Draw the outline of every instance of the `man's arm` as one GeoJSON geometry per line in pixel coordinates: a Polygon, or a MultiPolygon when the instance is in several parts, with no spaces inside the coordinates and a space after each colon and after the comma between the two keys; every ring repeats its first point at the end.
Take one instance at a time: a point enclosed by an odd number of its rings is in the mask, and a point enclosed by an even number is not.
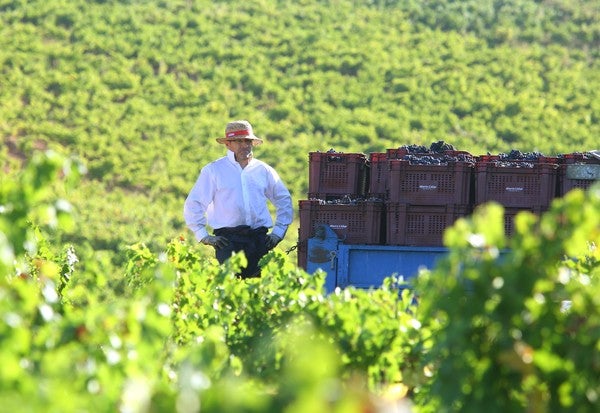
{"type": "Polygon", "coordinates": [[[272,170],[273,177],[272,190],[269,199],[275,207],[276,213],[276,219],[271,233],[277,236],[282,240],[285,236],[287,229],[293,220],[293,208],[291,194],[276,172],[272,170]]]}
{"type": "Polygon", "coordinates": [[[207,225],[206,212],[212,198],[211,194],[213,186],[207,170],[204,167],[187,197],[184,203],[183,215],[187,226],[194,234],[195,238],[200,241],[209,236],[206,226],[207,225]]]}

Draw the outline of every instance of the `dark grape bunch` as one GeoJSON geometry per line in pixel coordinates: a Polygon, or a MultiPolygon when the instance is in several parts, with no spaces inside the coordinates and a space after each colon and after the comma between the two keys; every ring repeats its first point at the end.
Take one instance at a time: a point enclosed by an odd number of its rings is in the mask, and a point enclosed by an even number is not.
{"type": "Polygon", "coordinates": [[[447,165],[454,162],[463,162],[474,163],[475,161],[472,155],[465,152],[461,153],[457,152],[453,145],[446,143],[443,141],[438,141],[431,144],[429,148],[422,145],[414,145],[416,144],[400,146],[398,150],[405,153],[399,159],[407,161],[412,165],[447,165]]]}
{"type": "Polygon", "coordinates": [[[399,150],[403,150],[410,154],[425,154],[429,152],[429,150],[427,147],[420,145],[412,144],[410,145],[403,145],[398,148],[399,150]]]}
{"type": "Polygon", "coordinates": [[[467,154],[462,154],[450,155],[446,154],[442,155],[418,155],[408,154],[410,155],[405,155],[400,159],[408,161],[412,165],[447,165],[451,163],[461,162],[474,163],[474,160],[472,156],[467,154]]]}
{"type": "Polygon", "coordinates": [[[436,152],[441,153],[445,151],[455,151],[455,149],[453,145],[446,143],[443,141],[439,141],[432,143],[430,146],[430,152],[436,152]]]}
{"type": "Polygon", "coordinates": [[[327,160],[330,162],[341,162],[343,159],[341,155],[337,155],[337,156],[334,154],[342,154],[342,152],[337,152],[335,149],[331,148],[326,152],[328,155],[327,160]]]}
{"type": "Polygon", "coordinates": [[[576,159],[580,161],[595,160],[600,160],[600,150],[590,150],[592,151],[582,152],[573,152],[569,154],[562,154],[556,155],[560,159],[568,159],[566,158],[576,159]]]}
{"type": "Polygon", "coordinates": [[[541,158],[545,156],[539,152],[522,152],[518,150],[511,150],[508,154],[504,153],[499,153],[497,156],[497,160],[494,162],[494,166],[498,167],[529,168],[534,168],[536,163],[541,158]]]}
{"type": "Polygon", "coordinates": [[[453,151],[455,150],[454,146],[443,141],[438,141],[431,144],[429,148],[425,147],[427,146],[413,144],[400,146],[398,149],[406,151],[409,154],[423,154],[438,153],[442,153],[446,151],[453,151]]]}
{"type": "Polygon", "coordinates": [[[522,152],[518,150],[511,150],[508,154],[502,153],[498,154],[498,159],[502,161],[538,161],[540,158],[545,156],[539,152],[522,152]]]}

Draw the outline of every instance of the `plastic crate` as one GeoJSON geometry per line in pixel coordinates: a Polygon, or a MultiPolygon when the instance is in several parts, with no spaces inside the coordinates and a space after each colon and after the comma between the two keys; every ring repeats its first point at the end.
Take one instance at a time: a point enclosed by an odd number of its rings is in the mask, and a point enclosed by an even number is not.
{"type": "Polygon", "coordinates": [[[299,200],[299,214],[300,222],[299,237],[301,242],[315,235],[315,230],[319,225],[326,224],[335,232],[341,241],[350,244],[381,244],[383,240],[383,233],[384,203],[377,201],[363,201],[349,204],[323,203],[317,200],[299,200]]]}
{"type": "Polygon", "coordinates": [[[499,162],[492,159],[484,159],[489,157],[483,157],[477,162],[475,170],[474,204],[477,205],[492,201],[497,202],[506,207],[527,208],[547,207],[556,196],[557,168],[556,158],[543,158],[544,163],[525,161],[499,162]]]}
{"type": "Polygon", "coordinates": [[[390,202],[398,202],[411,204],[426,205],[471,204],[471,191],[473,164],[468,162],[451,162],[447,164],[429,165],[412,164],[408,161],[402,160],[389,160],[389,179],[387,184],[390,202]]]}
{"type": "Polygon", "coordinates": [[[528,211],[535,214],[539,216],[542,213],[547,209],[538,207],[533,208],[505,208],[504,213],[504,224],[505,236],[509,238],[514,234],[514,221],[517,214],[524,211],[528,211]]]}
{"type": "Polygon", "coordinates": [[[557,194],[560,198],[573,189],[578,188],[585,190],[589,188],[594,182],[600,181],[600,159],[584,153],[563,154],[559,158],[558,185],[557,194]]]}
{"type": "Polygon", "coordinates": [[[326,153],[318,152],[313,152],[309,153],[309,185],[308,192],[309,198],[328,199],[333,199],[345,196],[349,196],[353,198],[365,196],[367,191],[369,166],[367,156],[361,153],[340,153],[331,151],[326,153]]]}
{"type": "Polygon", "coordinates": [[[303,240],[305,241],[299,241],[297,245],[297,259],[298,267],[303,269],[306,270],[307,266],[307,240],[303,240]]]}
{"type": "Polygon", "coordinates": [[[443,246],[443,233],[449,227],[459,218],[469,215],[471,211],[470,205],[415,205],[404,203],[388,202],[386,205],[386,215],[387,219],[386,234],[386,244],[391,245],[420,246],[443,246]]]}
{"type": "Polygon", "coordinates": [[[370,197],[384,199],[382,200],[387,200],[388,196],[387,189],[387,184],[389,176],[389,164],[387,154],[378,152],[376,153],[370,153],[369,156],[370,169],[369,178],[369,184],[368,193],[370,197]]]}

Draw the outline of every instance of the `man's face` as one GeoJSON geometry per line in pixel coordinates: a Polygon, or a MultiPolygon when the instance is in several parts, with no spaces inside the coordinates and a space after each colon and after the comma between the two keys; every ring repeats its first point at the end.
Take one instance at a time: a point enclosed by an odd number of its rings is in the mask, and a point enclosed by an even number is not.
{"type": "Polygon", "coordinates": [[[232,151],[235,155],[235,159],[238,161],[243,161],[252,158],[253,142],[251,139],[238,139],[234,140],[226,141],[226,145],[228,149],[232,151]]]}

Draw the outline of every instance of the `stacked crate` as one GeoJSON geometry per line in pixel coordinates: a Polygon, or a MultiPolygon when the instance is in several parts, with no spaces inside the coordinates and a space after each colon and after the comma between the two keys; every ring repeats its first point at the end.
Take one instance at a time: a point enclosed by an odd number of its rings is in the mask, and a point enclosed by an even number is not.
{"type": "Polygon", "coordinates": [[[369,162],[367,156],[361,153],[345,153],[332,150],[325,152],[309,152],[309,177],[308,200],[299,200],[299,213],[300,221],[298,251],[298,264],[305,269],[307,256],[306,245],[308,238],[314,237],[321,225],[326,224],[335,232],[339,239],[348,244],[381,244],[383,240],[383,228],[384,206],[382,200],[373,200],[368,198],[369,162]]]}
{"type": "Polygon", "coordinates": [[[558,161],[559,165],[557,182],[558,181],[557,194],[560,198],[573,189],[578,188],[585,190],[589,188],[594,182],[600,181],[600,151],[591,151],[584,153],[578,153],[562,154],[558,156],[558,161]]]}
{"type": "Polygon", "coordinates": [[[547,210],[552,200],[574,188],[586,188],[600,178],[600,153],[596,151],[547,157],[537,153],[522,153],[516,150],[506,154],[474,156],[467,152],[455,150],[438,141],[429,148],[413,145],[371,153],[367,156],[361,153],[313,152],[309,154],[309,199],[299,201],[300,222],[298,252],[299,265],[306,269],[307,251],[307,240],[315,236],[323,224],[328,225],[342,242],[349,244],[379,244],[405,246],[443,246],[443,233],[459,218],[471,214],[475,207],[490,202],[497,202],[505,208],[505,235],[512,236],[514,229],[514,218],[521,210],[539,214],[547,210]]]}
{"type": "Polygon", "coordinates": [[[464,151],[445,150],[436,152],[431,151],[412,153],[402,148],[396,150],[387,149],[387,157],[386,203],[386,245],[442,246],[444,230],[452,225],[456,219],[468,215],[471,211],[471,178],[476,158],[464,151]]]}
{"type": "Polygon", "coordinates": [[[308,194],[309,198],[328,200],[337,200],[344,197],[357,198],[362,197],[366,194],[369,165],[366,155],[359,153],[342,153],[331,150],[327,152],[313,152],[309,153],[309,189],[308,194]]]}
{"type": "Polygon", "coordinates": [[[529,211],[535,214],[539,214],[547,210],[551,202],[557,195],[556,191],[557,173],[558,166],[556,157],[547,157],[534,153],[523,154],[514,152],[507,154],[478,156],[474,177],[474,207],[489,202],[496,202],[502,205],[505,211],[505,234],[510,237],[514,231],[514,218],[520,211],[529,211]]]}
{"type": "Polygon", "coordinates": [[[369,154],[369,166],[370,164],[368,193],[371,198],[380,199],[384,200],[388,198],[387,187],[387,182],[389,178],[389,161],[387,153],[374,152],[369,154]]]}
{"type": "Polygon", "coordinates": [[[329,225],[341,241],[348,244],[382,244],[382,231],[383,203],[378,201],[364,200],[358,200],[351,202],[332,203],[317,199],[299,200],[300,227],[299,234],[299,240],[306,240],[314,235],[319,226],[325,224],[329,225]]]}

